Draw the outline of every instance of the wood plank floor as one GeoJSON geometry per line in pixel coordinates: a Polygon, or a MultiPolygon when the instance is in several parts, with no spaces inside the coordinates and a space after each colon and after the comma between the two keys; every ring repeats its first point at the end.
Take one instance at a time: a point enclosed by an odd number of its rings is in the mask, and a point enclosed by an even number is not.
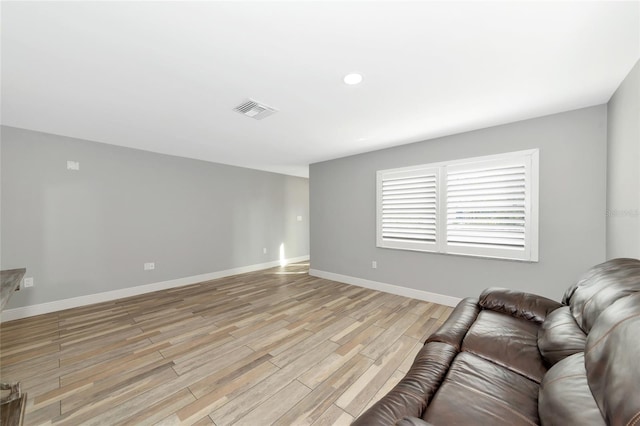
{"type": "Polygon", "coordinates": [[[0,329],[0,367],[2,381],[20,381],[28,396],[25,424],[83,424],[172,425],[176,424],[219,425],[318,425],[347,424],[393,387],[409,368],[424,339],[448,317],[452,308],[308,276],[308,264],[301,263],[59,312],[3,323],[0,329]]]}

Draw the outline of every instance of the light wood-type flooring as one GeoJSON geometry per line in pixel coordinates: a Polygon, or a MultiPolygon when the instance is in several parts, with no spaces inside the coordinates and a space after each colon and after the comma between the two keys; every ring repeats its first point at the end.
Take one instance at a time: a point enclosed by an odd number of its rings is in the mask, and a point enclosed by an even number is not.
{"type": "Polygon", "coordinates": [[[448,317],[452,308],[308,276],[308,264],[296,264],[270,269],[4,323],[0,330],[1,381],[20,381],[28,396],[25,425],[51,424],[148,425],[198,424],[237,425],[347,424],[394,386],[406,372],[426,337],[448,317]]]}

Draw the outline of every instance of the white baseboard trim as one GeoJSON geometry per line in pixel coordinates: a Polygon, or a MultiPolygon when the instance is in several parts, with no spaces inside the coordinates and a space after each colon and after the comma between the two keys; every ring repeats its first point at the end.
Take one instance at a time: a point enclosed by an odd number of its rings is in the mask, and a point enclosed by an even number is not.
{"type": "MultiPolygon", "coordinates": [[[[9,321],[63,310],[78,307],[99,303],[177,287],[194,284],[215,279],[281,266],[280,260],[270,262],[245,266],[209,273],[153,283],[104,292],[44,303],[6,310],[1,313],[1,322],[9,321]]],[[[305,261],[309,260],[309,255],[286,259],[286,264],[305,261]]]]}
{"type": "Polygon", "coordinates": [[[425,301],[454,307],[463,299],[459,298],[410,288],[386,283],[378,282],[360,278],[333,273],[314,269],[310,269],[308,274],[313,276],[366,288],[425,301]]]}

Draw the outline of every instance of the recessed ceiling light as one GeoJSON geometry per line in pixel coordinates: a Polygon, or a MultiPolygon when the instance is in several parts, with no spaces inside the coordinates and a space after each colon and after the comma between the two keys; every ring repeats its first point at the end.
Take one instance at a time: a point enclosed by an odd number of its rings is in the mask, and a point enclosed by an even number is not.
{"type": "Polygon", "coordinates": [[[362,75],[358,73],[350,73],[344,77],[344,80],[345,84],[351,85],[355,85],[361,83],[363,79],[362,75]]]}

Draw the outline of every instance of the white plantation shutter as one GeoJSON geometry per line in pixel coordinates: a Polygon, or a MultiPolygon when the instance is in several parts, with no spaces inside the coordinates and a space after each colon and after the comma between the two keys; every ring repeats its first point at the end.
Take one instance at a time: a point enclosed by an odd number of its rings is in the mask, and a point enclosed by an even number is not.
{"type": "Polygon", "coordinates": [[[402,169],[378,171],[378,246],[383,247],[531,261],[537,261],[538,150],[530,150],[492,156],[461,160],[402,169]]]}
{"type": "Polygon", "coordinates": [[[501,160],[483,161],[465,164],[446,166],[446,202],[447,208],[446,237],[447,253],[478,254],[523,259],[528,259],[527,233],[530,205],[530,184],[527,179],[530,163],[526,157],[501,160]]]}
{"type": "Polygon", "coordinates": [[[394,248],[404,248],[416,250],[433,250],[437,240],[438,174],[438,169],[430,168],[418,168],[410,170],[379,172],[378,177],[378,246],[394,248]]]}

